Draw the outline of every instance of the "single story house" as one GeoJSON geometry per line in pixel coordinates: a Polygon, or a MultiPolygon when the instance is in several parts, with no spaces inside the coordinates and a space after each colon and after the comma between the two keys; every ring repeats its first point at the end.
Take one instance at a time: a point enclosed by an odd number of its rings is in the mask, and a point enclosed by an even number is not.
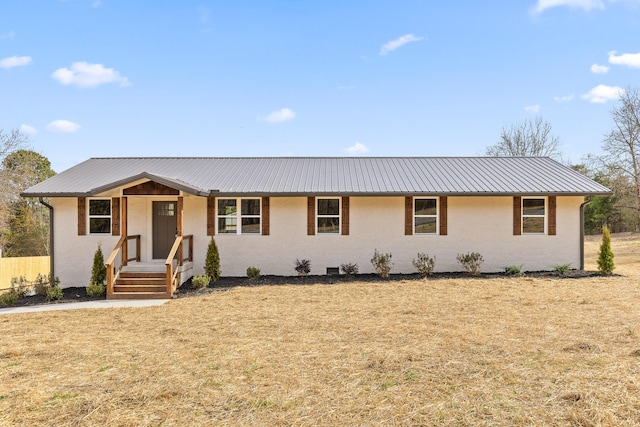
{"type": "Polygon", "coordinates": [[[208,243],[214,235],[220,252],[222,276],[244,276],[250,265],[269,275],[294,275],[295,259],[311,260],[311,274],[328,274],[344,263],[357,263],[361,273],[373,272],[370,260],[375,250],[392,254],[393,273],[414,273],[412,262],[419,251],[436,257],[435,271],[460,271],[456,258],[459,253],[478,252],[484,257],[483,271],[502,271],[505,266],[521,265],[524,271],[550,270],[554,264],[570,264],[575,268],[583,268],[582,214],[586,196],[612,194],[609,189],[547,157],[350,157],[340,158],[277,157],[271,158],[92,158],[22,192],[23,197],[38,197],[52,212],[52,269],[64,286],[87,286],[95,250],[101,245],[108,265],[107,298],[166,297],[193,275],[202,274],[208,243]]]}

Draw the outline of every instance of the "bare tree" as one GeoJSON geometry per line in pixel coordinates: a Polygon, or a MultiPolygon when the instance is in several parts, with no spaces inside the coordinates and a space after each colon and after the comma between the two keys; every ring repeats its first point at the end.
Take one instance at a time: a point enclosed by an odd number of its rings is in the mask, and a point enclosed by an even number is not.
{"type": "Polygon", "coordinates": [[[604,138],[602,147],[605,153],[603,160],[629,182],[633,192],[634,206],[625,206],[635,210],[636,219],[640,219],[640,92],[634,88],[629,88],[620,94],[620,105],[610,112],[615,126],[604,138]]]}
{"type": "Polygon", "coordinates": [[[547,156],[561,161],[562,154],[559,149],[559,138],[551,134],[552,128],[549,122],[545,121],[542,117],[538,116],[534,120],[528,119],[520,123],[513,124],[511,127],[502,129],[499,142],[494,145],[487,147],[485,153],[488,156],[497,156],[501,157],[516,156],[547,156]]]}
{"type": "MultiPolygon", "coordinates": [[[[16,193],[6,190],[12,187],[13,175],[13,171],[10,171],[3,167],[0,167],[0,188],[5,189],[0,192],[0,231],[8,230],[8,219],[10,203],[16,199],[16,193]]],[[[28,140],[28,136],[16,129],[7,132],[0,128],[0,166],[6,157],[15,151],[26,146],[28,140]]]]}

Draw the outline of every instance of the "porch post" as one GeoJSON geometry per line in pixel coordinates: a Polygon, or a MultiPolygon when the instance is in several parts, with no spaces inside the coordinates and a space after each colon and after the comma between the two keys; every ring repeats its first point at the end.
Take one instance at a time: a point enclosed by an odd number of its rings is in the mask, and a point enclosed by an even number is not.
{"type": "MultiPolygon", "coordinates": [[[[128,223],[127,225],[128,220],[127,197],[122,197],[121,204],[121,232],[122,236],[127,237],[128,235],[128,223]]],[[[125,239],[124,244],[122,248],[122,266],[126,266],[128,262],[128,240],[125,239]]]]}
{"type": "MultiPolygon", "coordinates": [[[[177,200],[177,234],[179,237],[183,236],[183,197],[179,196],[177,200]]],[[[178,265],[182,267],[183,261],[183,246],[182,241],[178,248],[178,265]]]]}

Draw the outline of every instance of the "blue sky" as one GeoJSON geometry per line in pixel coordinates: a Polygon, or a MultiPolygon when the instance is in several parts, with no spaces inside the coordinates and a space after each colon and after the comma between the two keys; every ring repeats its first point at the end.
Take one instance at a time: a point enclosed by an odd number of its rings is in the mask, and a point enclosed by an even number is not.
{"type": "Polygon", "coordinates": [[[29,131],[31,147],[47,156],[58,172],[90,157],[123,156],[462,156],[483,154],[486,146],[496,143],[503,127],[540,115],[551,124],[566,158],[576,163],[587,153],[599,153],[603,135],[612,128],[610,113],[620,89],[637,86],[640,79],[640,0],[398,1],[355,0],[217,1],[33,0],[4,2],[0,6],[0,128],[29,131]]]}

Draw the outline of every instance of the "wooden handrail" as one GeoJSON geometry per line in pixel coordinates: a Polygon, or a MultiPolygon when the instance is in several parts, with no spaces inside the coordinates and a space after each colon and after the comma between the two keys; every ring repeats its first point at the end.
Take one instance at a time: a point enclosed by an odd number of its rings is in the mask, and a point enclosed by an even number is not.
{"type": "Polygon", "coordinates": [[[192,262],[193,258],[192,251],[193,253],[193,235],[188,235],[186,236],[177,236],[165,262],[166,274],[166,288],[168,294],[172,294],[179,285],[180,279],[181,267],[184,263],[186,261],[192,262]],[[187,257],[183,257],[183,244],[185,240],[189,240],[189,253],[187,257]],[[177,254],[178,256],[177,263],[177,267],[173,270],[173,261],[177,254]]]}
{"type": "Polygon", "coordinates": [[[123,267],[126,266],[128,261],[140,261],[140,243],[141,235],[133,235],[131,236],[122,236],[118,241],[112,252],[110,254],[105,263],[107,271],[107,277],[106,290],[107,296],[113,295],[114,285],[123,267]],[[126,247],[128,241],[136,238],[136,248],[134,257],[128,257],[126,247]],[[122,253],[122,261],[120,266],[116,271],[114,267],[115,261],[118,253],[122,253]]]}

